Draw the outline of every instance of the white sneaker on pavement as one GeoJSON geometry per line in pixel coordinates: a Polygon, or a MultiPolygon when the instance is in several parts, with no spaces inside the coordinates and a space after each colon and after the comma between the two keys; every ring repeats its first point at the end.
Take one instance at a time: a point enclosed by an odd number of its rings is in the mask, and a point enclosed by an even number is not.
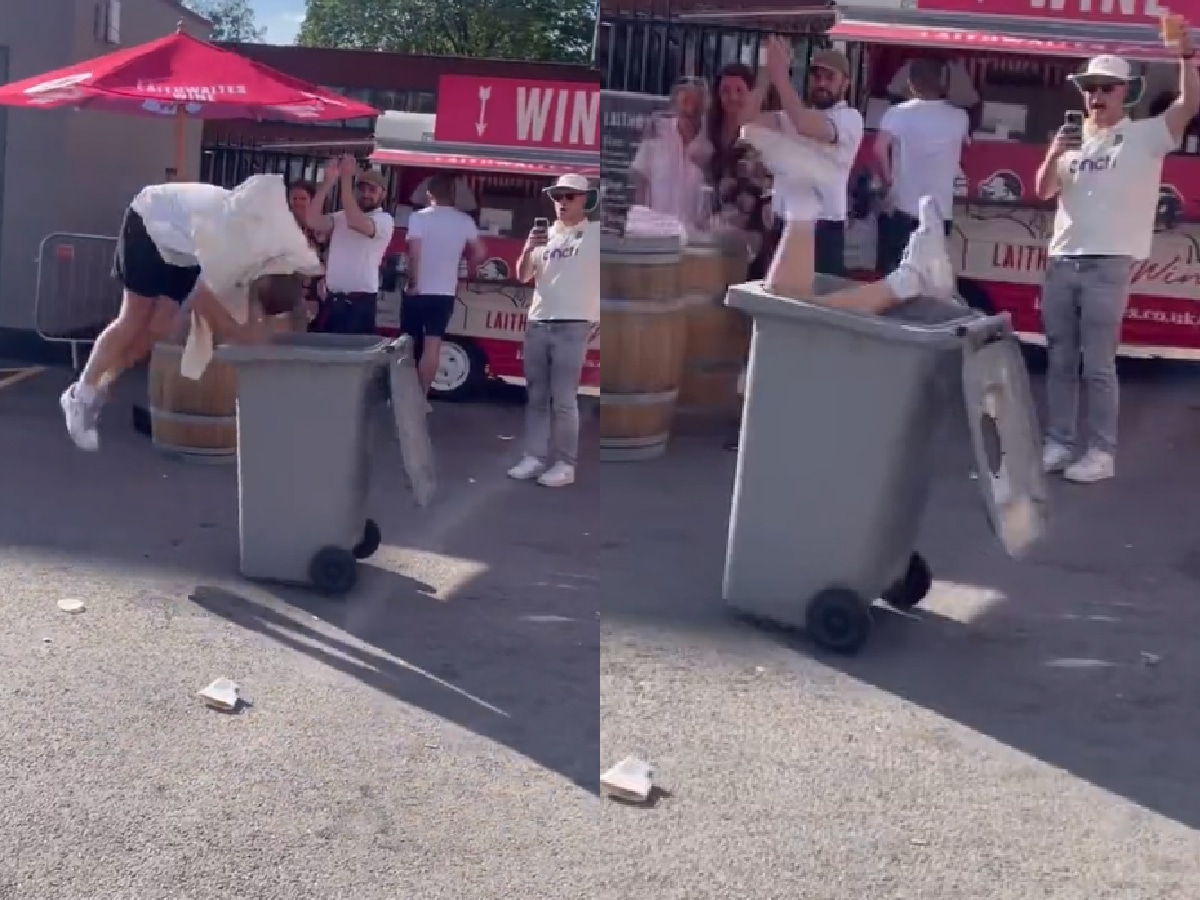
{"type": "Polygon", "coordinates": [[[538,458],[526,455],[515,465],[509,469],[507,473],[510,478],[521,481],[531,480],[539,476],[546,470],[545,464],[538,458]]]}
{"type": "Polygon", "coordinates": [[[1071,449],[1054,441],[1048,441],[1044,444],[1042,458],[1044,472],[1048,474],[1060,472],[1066,468],[1071,462],[1073,454],[1071,449]]]}
{"type": "Polygon", "coordinates": [[[953,266],[948,255],[943,222],[936,203],[932,197],[921,197],[919,209],[919,226],[911,235],[898,268],[884,279],[892,290],[900,299],[910,299],[917,296],[927,296],[948,301],[956,295],[956,283],[953,266]]]}
{"type": "Polygon", "coordinates": [[[68,433],[72,440],[79,449],[95,453],[99,448],[98,432],[96,427],[98,406],[90,405],[80,398],[77,393],[77,385],[73,384],[60,396],[60,405],[63,412],[68,433]]]}
{"type": "Polygon", "coordinates": [[[540,485],[548,487],[564,487],[573,484],[575,480],[575,467],[562,462],[556,462],[553,466],[542,474],[537,480],[540,485]]]}
{"type": "Polygon", "coordinates": [[[1112,478],[1115,474],[1115,457],[1111,453],[1093,448],[1087,451],[1078,461],[1067,467],[1063,473],[1064,478],[1073,482],[1084,484],[1089,484],[1112,478]]]}

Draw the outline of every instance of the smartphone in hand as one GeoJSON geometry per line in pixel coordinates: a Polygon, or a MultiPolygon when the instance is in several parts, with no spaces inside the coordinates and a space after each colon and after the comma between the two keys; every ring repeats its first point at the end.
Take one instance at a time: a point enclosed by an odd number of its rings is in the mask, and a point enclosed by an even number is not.
{"type": "Polygon", "coordinates": [[[1083,141],[1084,114],[1077,110],[1070,110],[1065,113],[1063,126],[1060,131],[1060,136],[1064,141],[1074,147],[1080,146],[1083,141]]]}

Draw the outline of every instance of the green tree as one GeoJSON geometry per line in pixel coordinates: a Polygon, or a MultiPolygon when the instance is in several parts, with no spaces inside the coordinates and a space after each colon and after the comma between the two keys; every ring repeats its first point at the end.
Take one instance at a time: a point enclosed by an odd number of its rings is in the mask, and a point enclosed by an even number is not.
{"type": "Polygon", "coordinates": [[[417,54],[588,63],[598,9],[598,0],[307,0],[307,11],[297,39],[300,45],[381,50],[417,54]]]}
{"type": "Polygon", "coordinates": [[[265,36],[265,29],[257,26],[254,11],[249,0],[184,0],[184,4],[192,10],[210,20],[214,27],[210,39],[216,41],[261,42],[265,36]]]}

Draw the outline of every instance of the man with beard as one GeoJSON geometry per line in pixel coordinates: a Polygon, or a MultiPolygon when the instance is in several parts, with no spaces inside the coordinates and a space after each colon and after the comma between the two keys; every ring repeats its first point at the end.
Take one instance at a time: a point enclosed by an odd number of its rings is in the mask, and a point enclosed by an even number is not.
{"type": "Polygon", "coordinates": [[[330,235],[326,261],[326,308],[321,330],[330,333],[353,334],[375,334],[380,268],[394,232],[394,220],[382,207],[387,185],[382,175],[370,170],[360,170],[356,158],[347,155],[328,163],[321,183],[308,209],[307,224],[311,230],[330,235]],[[339,184],[343,209],[331,215],[323,212],[334,183],[339,184]]]}
{"type": "Polygon", "coordinates": [[[1058,201],[1041,299],[1043,330],[1047,340],[1047,430],[1043,458],[1044,468],[1077,483],[1093,483],[1114,477],[1119,401],[1116,360],[1134,261],[1147,259],[1151,254],[1164,158],[1177,147],[1200,106],[1200,82],[1186,22],[1181,22],[1177,34],[1164,34],[1164,44],[1180,59],[1179,94],[1161,115],[1134,122],[1127,113],[1138,101],[1144,82],[1125,59],[1110,55],[1096,56],[1071,80],[1084,98],[1087,114],[1084,127],[1066,125],[1059,131],[1036,177],[1038,199],[1058,201]],[[1082,373],[1087,421],[1081,447],[1076,443],[1078,402],[1082,373]]]}
{"type": "Polygon", "coordinates": [[[707,101],[704,82],[688,77],[677,84],[672,92],[672,108],[669,114],[654,117],[631,165],[635,181],[636,203],[691,225],[696,220],[704,177],[696,160],[706,158],[709,154],[705,149],[706,140],[700,131],[707,101]]]}
{"type": "MultiPolygon", "coordinates": [[[[814,235],[815,269],[818,273],[845,276],[845,226],[847,214],[849,177],[863,136],[865,125],[862,115],[845,101],[845,96],[849,86],[850,66],[846,55],[834,49],[822,49],[813,53],[809,67],[806,96],[802,99],[791,83],[791,55],[780,39],[775,38],[769,43],[766,58],[767,74],[781,101],[780,125],[783,132],[805,137],[823,147],[832,169],[817,188],[820,204],[814,235]]],[[[772,205],[776,216],[781,220],[787,217],[786,198],[776,191],[772,205]]]]}

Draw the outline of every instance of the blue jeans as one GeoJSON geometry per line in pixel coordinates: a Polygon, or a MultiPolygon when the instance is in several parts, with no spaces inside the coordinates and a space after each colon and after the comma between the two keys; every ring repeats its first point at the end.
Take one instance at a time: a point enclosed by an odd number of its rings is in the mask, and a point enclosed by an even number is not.
{"type": "Polygon", "coordinates": [[[545,462],[553,455],[554,460],[573,466],[577,464],[579,435],[579,410],[577,397],[590,336],[593,324],[585,321],[531,321],[528,325],[524,343],[524,371],[527,384],[526,435],[526,454],[545,462]]]}

